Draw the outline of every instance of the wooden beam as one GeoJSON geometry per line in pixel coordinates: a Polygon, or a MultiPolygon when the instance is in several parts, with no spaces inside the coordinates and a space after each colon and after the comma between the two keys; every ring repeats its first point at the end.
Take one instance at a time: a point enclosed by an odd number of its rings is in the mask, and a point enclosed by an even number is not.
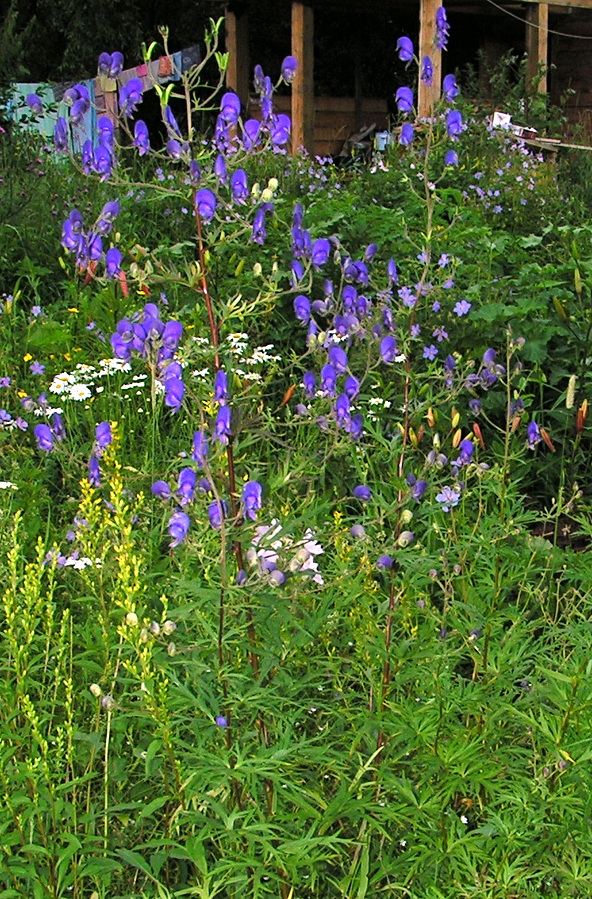
{"type": "Polygon", "coordinates": [[[548,3],[540,3],[528,7],[527,12],[526,39],[526,75],[527,83],[535,82],[538,93],[546,93],[548,89],[546,68],[548,64],[548,3]],[[545,69],[541,77],[541,66],[545,69]]]}
{"type": "Polygon", "coordinates": [[[298,60],[298,68],[292,86],[292,150],[297,153],[302,147],[312,154],[314,150],[314,16],[312,8],[300,0],[293,0],[292,5],[292,55],[298,60]]]}
{"type": "Polygon", "coordinates": [[[436,23],[436,12],[442,4],[440,0],[420,0],[420,20],[419,49],[420,71],[425,56],[429,56],[431,60],[433,69],[433,77],[432,86],[427,86],[420,78],[418,90],[418,117],[431,117],[435,103],[440,95],[442,72],[441,51],[437,50],[435,45],[436,23]]]}
{"type": "Polygon", "coordinates": [[[226,49],[229,54],[228,67],[226,73],[226,86],[237,93],[245,107],[248,102],[250,87],[250,65],[248,15],[248,7],[240,6],[229,6],[225,13],[226,49]]]}

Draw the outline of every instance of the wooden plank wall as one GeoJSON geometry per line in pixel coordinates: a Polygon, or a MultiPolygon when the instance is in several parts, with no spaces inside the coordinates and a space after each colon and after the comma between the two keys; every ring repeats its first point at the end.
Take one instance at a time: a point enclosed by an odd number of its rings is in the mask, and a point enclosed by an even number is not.
{"type": "MultiPolygon", "coordinates": [[[[315,97],[314,102],[315,121],[314,138],[314,155],[323,157],[338,155],[347,138],[356,131],[356,120],[355,99],[351,97],[315,97]]],[[[373,97],[361,99],[361,127],[375,124],[378,131],[387,130],[389,121],[386,99],[373,97]]],[[[274,111],[291,115],[291,102],[289,96],[274,96],[274,111]]],[[[247,112],[248,117],[260,118],[259,108],[256,101],[250,100],[247,112]]]]}
{"type": "Polygon", "coordinates": [[[551,74],[551,99],[553,103],[563,107],[570,122],[585,129],[588,138],[592,140],[592,15],[590,11],[578,11],[574,10],[573,14],[561,18],[562,26],[560,30],[567,33],[588,36],[589,40],[553,35],[551,45],[551,62],[554,67],[551,74]]]}

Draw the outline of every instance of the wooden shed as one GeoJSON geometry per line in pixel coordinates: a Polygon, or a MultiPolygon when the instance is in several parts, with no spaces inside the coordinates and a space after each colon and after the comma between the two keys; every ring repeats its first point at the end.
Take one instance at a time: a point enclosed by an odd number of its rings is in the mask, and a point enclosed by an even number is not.
{"type": "Polygon", "coordinates": [[[247,109],[252,95],[252,66],[257,62],[266,67],[266,48],[254,59],[251,47],[264,26],[283,43],[281,56],[291,54],[300,61],[290,98],[278,96],[279,109],[291,112],[294,150],[303,147],[315,155],[335,155],[351,133],[373,124],[380,130],[387,127],[392,106],[392,91],[383,70],[364,80],[363,73],[385,54],[393,71],[397,65],[395,46],[397,38],[406,33],[416,42],[420,58],[429,54],[435,69],[432,88],[420,82],[418,101],[419,116],[429,115],[439,92],[443,75],[480,54],[481,65],[493,62],[510,48],[527,55],[527,77],[537,79],[537,90],[550,93],[555,103],[568,94],[567,108],[572,121],[580,121],[592,132],[592,0],[556,0],[552,4],[538,0],[333,0],[225,0],[226,45],[230,57],[226,84],[238,93],[247,109]],[[334,54],[352,83],[348,96],[338,96],[318,89],[319,58],[315,59],[321,37],[324,44],[323,65],[334,54]],[[452,28],[448,53],[443,55],[433,47],[436,11],[443,4],[452,28]],[[348,44],[340,56],[337,34],[348,44]],[[550,73],[540,78],[541,66],[550,73]],[[364,42],[358,40],[364,23],[364,42]],[[332,30],[337,37],[332,45],[332,30]]]}

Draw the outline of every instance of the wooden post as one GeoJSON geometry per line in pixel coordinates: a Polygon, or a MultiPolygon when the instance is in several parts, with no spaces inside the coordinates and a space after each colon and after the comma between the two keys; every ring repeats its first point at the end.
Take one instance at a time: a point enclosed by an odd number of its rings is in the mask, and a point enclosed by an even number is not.
{"type": "Polygon", "coordinates": [[[437,50],[435,45],[436,25],[436,11],[442,4],[441,0],[420,0],[420,24],[419,47],[420,74],[424,57],[429,56],[431,60],[433,69],[433,79],[431,88],[420,80],[418,91],[418,117],[430,117],[433,113],[434,104],[440,96],[442,73],[442,64],[441,51],[437,50]]]}
{"type": "Polygon", "coordinates": [[[314,45],[314,17],[312,8],[299,0],[292,2],[292,55],[298,60],[298,68],[292,86],[291,110],[292,114],[292,149],[294,153],[303,148],[314,155],[314,45]]]}
{"type": "Polygon", "coordinates": [[[236,92],[245,108],[247,108],[250,90],[249,30],[248,25],[249,19],[248,8],[242,4],[233,4],[227,8],[225,15],[226,43],[226,49],[229,54],[228,68],[226,74],[226,84],[229,89],[236,92]]]}
{"type": "Polygon", "coordinates": [[[548,3],[541,2],[531,5],[527,9],[526,44],[527,61],[526,66],[526,74],[527,84],[537,82],[536,86],[539,93],[546,93],[548,88],[546,67],[548,63],[548,3]],[[545,67],[544,73],[540,77],[541,66],[545,67]]]}

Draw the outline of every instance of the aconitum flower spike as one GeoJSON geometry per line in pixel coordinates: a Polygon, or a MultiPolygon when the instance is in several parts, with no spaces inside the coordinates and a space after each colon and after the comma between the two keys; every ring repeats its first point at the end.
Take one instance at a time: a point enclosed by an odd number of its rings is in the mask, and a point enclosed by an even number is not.
{"type": "Polygon", "coordinates": [[[281,65],[281,77],[287,84],[291,84],[295,78],[298,67],[298,62],[295,57],[290,55],[290,56],[285,57],[281,65]]]}
{"type": "Polygon", "coordinates": [[[414,55],[414,48],[412,40],[409,37],[403,36],[397,40],[396,48],[400,60],[404,62],[409,62],[413,61],[414,55]]]}
{"type": "Polygon", "coordinates": [[[404,123],[401,128],[399,139],[399,145],[406,147],[410,146],[413,141],[414,137],[414,129],[412,125],[408,123],[404,123]]]}
{"type": "Polygon", "coordinates": [[[256,520],[256,512],[262,508],[262,488],[260,483],[256,481],[249,481],[244,486],[242,492],[242,500],[246,517],[252,520],[256,520]]]}
{"type": "Polygon", "coordinates": [[[413,92],[411,88],[404,86],[399,88],[396,93],[395,98],[399,111],[406,114],[412,112],[414,101],[413,92]]]}
{"type": "Polygon", "coordinates": [[[143,120],[139,120],[135,123],[134,130],[134,139],[133,144],[139,151],[139,155],[143,156],[149,152],[150,148],[149,132],[146,124],[143,120]]]}
{"type": "Polygon", "coordinates": [[[54,447],[54,436],[50,428],[47,424],[39,424],[34,429],[34,435],[39,449],[46,452],[52,451],[54,447]]]}
{"type": "Polygon", "coordinates": [[[453,74],[447,74],[443,80],[442,88],[444,97],[447,102],[451,102],[459,95],[459,90],[455,75],[453,74]]]}
{"type": "Polygon", "coordinates": [[[240,115],[241,107],[241,101],[237,94],[232,92],[228,92],[222,96],[220,106],[220,115],[226,124],[231,125],[236,124],[240,115]]]}
{"type": "Polygon", "coordinates": [[[447,46],[450,29],[445,8],[441,5],[436,12],[436,34],[435,38],[436,48],[439,50],[446,50],[447,46]]]}
{"type": "Polygon", "coordinates": [[[195,203],[202,222],[209,223],[214,216],[216,210],[217,202],[216,198],[212,191],[204,187],[195,194],[195,203]]]}
{"type": "Polygon", "coordinates": [[[95,429],[95,434],[96,446],[101,449],[104,449],[112,443],[112,431],[110,423],[106,421],[98,424],[95,429]]]}
{"type": "Polygon", "coordinates": [[[303,295],[299,295],[294,300],[293,305],[296,318],[306,324],[310,321],[311,309],[311,304],[309,299],[303,295]]]}
{"type": "Polygon", "coordinates": [[[169,544],[170,548],[176,547],[183,543],[187,536],[190,525],[190,519],[187,513],[180,511],[176,511],[170,518],[168,524],[168,533],[173,538],[171,543],[169,544]]]}

